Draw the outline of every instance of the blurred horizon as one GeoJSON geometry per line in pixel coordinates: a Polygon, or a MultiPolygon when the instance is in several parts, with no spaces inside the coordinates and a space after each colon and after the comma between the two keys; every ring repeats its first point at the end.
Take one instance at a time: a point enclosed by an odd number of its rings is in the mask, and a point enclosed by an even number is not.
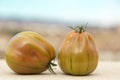
{"type": "Polygon", "coordinates": [[[85,26],[87,23],[87,27],[93,27],[104,28],[108,28],[119,27],[120,25],[120,23],[118,22],[113,22],[110,24],[104,24],[99,22],[89,21],[90,22],[86,21],[67,21],[55,19],[51,19],[39,18],[30,17],[28,18],[24,17],[26,18],[22,17],[14,17],[16,16],[12,17],[10,16],[8,17],[0,17],[0,21],[3,22],[18,22],[27,23],[27,22],[31,23],[35,23],[48,24],[53,24],[67,26],[65,27],[71,26],[75,27],[76,26],[85,26]]]}

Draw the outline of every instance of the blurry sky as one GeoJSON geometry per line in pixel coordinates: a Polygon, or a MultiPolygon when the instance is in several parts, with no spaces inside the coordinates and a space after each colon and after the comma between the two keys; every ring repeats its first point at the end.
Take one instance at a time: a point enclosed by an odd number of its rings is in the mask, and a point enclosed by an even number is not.
{"type": "Polygon", "coordinates": [[[120,0],[0,0],[0,16],[3,17],[11,16],[26,17],[30,17],[52,19],[56,19],[66,21],[76,21],[81,20],[94,21],[98,21],[109,24],[109,23],[114,22],[119,22],[120,18],[120,0]]]}

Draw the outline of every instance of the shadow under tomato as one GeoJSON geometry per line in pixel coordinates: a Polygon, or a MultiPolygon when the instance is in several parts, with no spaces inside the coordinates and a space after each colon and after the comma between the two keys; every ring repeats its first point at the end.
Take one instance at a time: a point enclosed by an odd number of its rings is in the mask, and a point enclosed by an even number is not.
{"type": "Polygon", "coordinates": [[[74,77],[72,76],[78,77],[84,77],[87,76],[85,77],[95,76],[99,76],[99,74],[97,73],[93,73],[86,75],[73,75],[60,72],[56,73],[59,75],[70,76],[74,77]]]}
{"type": "Polygon", "coordinates": [[[42,73],[30,74],[23,74],[12,72],[8,72],[5,74],[9,75],[13,75],[16,76],[14,75],[19,76],[25,75],[26,76],[39,75],[51,75],[51,73],[44,72],[42,73]]]}

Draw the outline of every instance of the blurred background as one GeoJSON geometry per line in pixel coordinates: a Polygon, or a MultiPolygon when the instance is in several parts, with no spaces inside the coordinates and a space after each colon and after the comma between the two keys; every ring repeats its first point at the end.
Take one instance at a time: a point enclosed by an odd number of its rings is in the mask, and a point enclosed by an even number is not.
{"type": "Polygon", "coordinates": [[[0,0],[0,59],[4,58],[4,52],[7,44],[10,38],[14,36],[17,32],[18,33],[22,31],[34,31],[39,33],[53,45],[56,51],[57,52],[65,36],[71,29],[66,26],[73,26],[82,25],[84,26],[87,22],[88,24],[86,30],[93,35],[93,36],[95,40],[99,51],[100,59],[100,60],[109,61],[120,61],[120,0],[0,0]]]}

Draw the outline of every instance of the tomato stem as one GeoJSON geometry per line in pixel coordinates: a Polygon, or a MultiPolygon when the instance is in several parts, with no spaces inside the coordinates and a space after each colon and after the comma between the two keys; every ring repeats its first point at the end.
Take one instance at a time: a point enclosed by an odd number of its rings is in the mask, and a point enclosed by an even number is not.
{"type": "Polygon", "coordinates": [[[51,73],[56,74],[52,68],[52,66],[57,66],[57,64],[50,62],[48,65],[48,69],[51,73]]]}
{"type": "Polygon", "coordinates": [[[75,27],[67,26],[76,32],[77,33],[81,33],[86,31],[86,27],[88,23],[86,23],[85,27],[83,26],[77,26],[75,27]]]}

